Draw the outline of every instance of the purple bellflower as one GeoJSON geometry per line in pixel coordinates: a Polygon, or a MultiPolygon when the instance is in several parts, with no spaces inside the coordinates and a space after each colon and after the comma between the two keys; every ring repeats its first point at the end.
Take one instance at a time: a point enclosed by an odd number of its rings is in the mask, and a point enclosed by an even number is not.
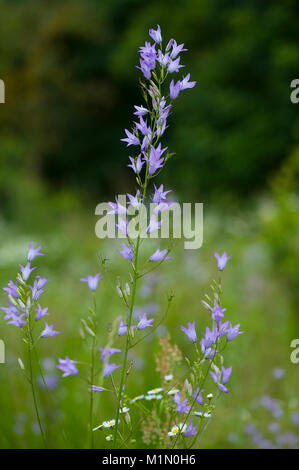
{"type": "Polygon", "coordinates": [[[148,109],[144,108],[141,104],[141,106],[134,105],[134,107],[136,110],[134,113],[134,115],[137,115],[138,117],[143,116],[148,113],[148,109]]]}
{"type": "Polygon", "coordinates": [[[199,391],[199,387],[197,387],[194,391],[193,396],[196,400],[196,401],[199,405],[203,405],[204,401],[203,396],[202,398],[202,393],[204,390],[199,391]]]}
{"type": "Polygon", "coordinates": [[[197,336],[195,328],[195,321],[192,322],[194,323],[188,322],[188,328],[186,328],[181,325],[180,327],[182,331],[186,334],[189,340],[193,343],[197,342],[197,336]]]}
{"type": "Polygon", "coordinates": [[[112,348],[110,348],[106,346],[105,348],[100,348],[101,354],[101,361],[103,362],[112,355],[116,353],[120,353],[121,351],[120,349],[112,348]]]}
{"type": "Polygon", "coordinates": [[[122,250],[119,249],[118,251],[123,257],[124,258],[130,261],[132,260],[134,255],[133,252],[133,245],[131,244],[130,243],[129,247],[125,244],[127,243],[122,242],[122,250]]]}
{"type": "Polygon", "coordinates": [[[125,128],[125,132],[127,136],[126,138],[121,139],[121,141],[127,142],[127,147],[131,145],[139,145],[139,140],[135,133],[131,133],[126,129],[125,128]]]}
{"type": "Polygon", "coordinates": [[[10,321],[7,321],[7,324],[9,324],[13,325],[17,327],[22,327],[26,322],[27,324],[27,320],[25,320],[22,318],[26,315],[24,314],[20,314],[22,315],[12,315],[10,321]]]}
{"type": "Polygon", "coordinates": [[[174,80],[172,80],[170,84],[170,98],[173,100],[175,100],[178,96],[181,90],[181,85],[180,81],[177,81],[175,85],[174,80]]]}
{"type": "Polygon", "coordinates": [[[19,265],[21,270],[23,280],[26,281],[27,281],[30,276],[31,272],[36,269],[36,267],[32,268],[31,267],[30,262],[28,262],[24,268],[22,265],[19,265]]]}
{"type": "Polygon", "coordinates": [[[196,81],[194,81],[190,82],[190,73],[185,76],[182,81],[180,81],[180,89],[181,91],[186,89],[190,89],[194,87],[196,85],[196,81]]]}
{"type": "Polygon", "coordinates": [[[130,156],[129,157],[131,164],[127,165],[128,167],[132,168],[135,173],[138,174],[139,174],[144,164],[144,161],[141,160],[141,155],[140,153],[136,159],[135,159],[130,156]]]}
{"type": "Polygon", "coordinates": [[[148,327],[154,326],[151,324],[154,322],[154,318],[148,319],[147,318],[147,313],[142,314],[144,315],[139,315],[139,320],[140,320],[138,324],[137,323],[137,328],[138,330],[142,330],[148,327]]]}
{"type": "Polygon", "coordinates": [[[35,320],[37,321],[41,319],[43,317],[50,314],[48,312],[48,307],[44,308],[41,307],[40,304],[38,304],[38,308],[36,310],[37,314],[36,312],[35,320]]]}
{"type": "Polygon", "coordinates": [[[227,310],[224,308],[222,309],[220,305],[217,302],[214,307],[211,309],[212,313],[212,317],[214,321],[219,322],[224,316],[224,312],[227,310]]]}
{"type": "Polygon", "coordinates": [[[3,288],[4,291],[9,295],[10,295],[15,298],[19,298],[19,295],[17,291],[17,286],[10,280],[8,284],[8,287],[3,288]]]}
{"type": "Polygon", "coordinates": [[[63,373],[62,377],[66,377],[71,375],[74,376],[78,375],[78,370],[76,366],[76,363],[77,361],[69,359],[67,355],[64,359],[59,358],[58,360],[59,364],[55,367],[60,370],[64,372],[63,373]]]}
{"type": "Polygon", "coordinates": [[[40,251],[42,247],[40,245],[38,248],[34,249],[32,240],[29,245],[28,251],[27,258],[28,261],[32,261],[36,256],[43,256],[44,254],[43,255],[40,251]]]}
{"type": "Polygon", "coordinates": [[[87,275],[86,278],[80,278],[80,282],[87,282],[88,284],[88,286],[91,291],[95,291],[96,290],[98,285],[98,281],[102,278],[102,274],[101,273],[97,273],[95,276],[87,275]]]}
{"type": "Polygon", "coordinates": [[[127,326],[125,322],[119,317],[120,324],[118,330],[118,335],[120,336],[124,336],[122,335],[126,334],[127,330],[127,326]]]}
{"type": "Polygon", "coordinates": [[[195,426],[193,426],[192,420],[191,418],[188,426],[185,432],[184,431],[184,436],[187,437],[189,437],[197,434],[197,430],[195,426]]]}
{"type": "Polygon", "coordinates": [[[45,327],[41,334],[42,339],[43,338],[52,337],[58,334],[61,332],[53,330],[54,325],[48,325],[46,321],[44,321],[45,327]]]}
{"type": "Polygon", "coordinates": [[[162,183],[158,189],[154,183],[155,192],[153,198],[153,203],[158,204],[166,201],[166,195],[171,192],[171,190],[165,191],[164,192],[164,187],[162,183]]]}
{"type": "Polygon", "coordinates": [[[109,377],[116,369],[120,367],[121,366],[111,363],[106,362],[104,366],[103,375],[105,378],[109,377]]]}
{"type": "Polygon", "coordinates": [[[171,257],[167,256],[166,257],[168,249],[160,250],[160,248],[156,248],[158,249],[151,255],[149,259],[153,262],[158,261],[167,260],[171,260],[171,257]]]}
{"type": "Polygon", "coordinates": [[[227,341],[231,341],[232,340],[239,335],[245,332],[242,331],[239,331],[240,325],[240,324],[235,325],[234,328],[230,323],[230,325],[227,331],[227,341]]]}
{"type": "Polygon", "coordinates": [[[226,266],[227,262],[232,256],[231,254],[228,258],[226,251],[223,251],[225,252],[221,255],[220,255],[216,252],[215,251],[214,255],[218,262],[218,268],[220,271],[224,270],[225,266],[226,266]]]}
{"type": "Polygon", "coordinates": [[[32,299],[34,300],[38,300],[38,299],[43,292],[43,288],[39,288],[39,281],[37,280],[35,280],[33,286],[29,286],[32,292],[32,299]]]}
{"type": "Polygon", "coordinates": [[[191,406],[187,406],[188,400],[189,399],[186,399],[182,401],[180,399],[180,392],[178,392],[174,395],[173,399],[177,406],[175,409],[179,414],[186,413],[188,413],[191,408],[191,406]]]}
{"type": "Polygon", "coordinates": [[[161,43],[162,41],[161,29],[159,25],[157,25],[157,30],[151,29],[149,30],[149,34],[151,38],[156,42],[154,43],[161,43]]]}

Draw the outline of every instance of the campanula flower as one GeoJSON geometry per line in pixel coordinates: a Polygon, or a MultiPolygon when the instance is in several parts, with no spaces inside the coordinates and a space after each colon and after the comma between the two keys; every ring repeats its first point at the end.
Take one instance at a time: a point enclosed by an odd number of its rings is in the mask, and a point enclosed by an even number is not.
{"type": "Polygon", "coordinates": [[[173,399],[177,406],[175,409],[179,414],[186,413],[188,413],[191,408],[191,406],[187,406],[188,400],[189,399],[186,399],[182,401],[180,399],[180,392],[179,392],[174,395],[173,399]]]}
{"type": "Polygon", "coordinates": [[[169,53],[163,54],[161,50],[158,50],[158,55],[157,59],[159,63],[165,67],[169,62],[170,58],[169,53]]]}
{"type": "Polygon", "coordinates": [[[128,215],[126,218],[120,217],[118,217],[118,224],[115,224],[119,231],[125,235],[127,236],[128,232],[128,225],[129,221],[128,220],[128,215]]]}
{"type": "Polygon", "coordinates": [[[226,385],[230,377],[232,370],[232,366],[228,367],[229,368],[225,368],[222,366],[222,382],[225,386],[226,385]]]}
{"type": "Polygon", "coordinates": [[[178,54],[182,52],[187,51],[187,49],[184,49],[184,44],[177,45],[177,42],[173,39],[171,39],[168,43],[166,47],[166,51],[170,51],[171,47],[172,49],[172,51],[170,53],[171,58],[176,58],[178,54]]]}
{"type": "Polygon", "coordinates": [[[139,320],[140,320],[138,324],[137,323],[137,328],[138,330],[142,330],[148,327],[154,326],[151,324],[154,322],[154,318],[148,319],[147,318],[147,313],[143,313],[145,314],[139,316],[139,320]]]}
{"type": "Polygon", "coordinates": [[[19,309],[10,302],[8,300],[8,307],[0,307],[1,310],[6,314],[4,318],[4,320],[8,320],[13,317],[17,315],[18,317],[19,313],[19,309]]]}
{"type": "Polygon", "coordinates": [[[218,268],[220,271],[224,270],[225,266],[226,266],[227,262],[232,256],[231,254],[228,258],[226,251],[221,255],[220,255],[216,252],[215,251],[214,255],[218,262],[218,268]]]}
{"type": "Polygon", "coordinates": [[[144,120],[142,116],[139,116],[139,124],[138,122],[134,122],[136,126],[137,129],[145,136],[150,135],[151,133],[151,129],[148,125],[146,120],[144,120]]]}
{"type": "Polygon", "coordinates": [[[129,204],[135,208],[137,209],[141,205],[142,199],[140,196],[140,190],[137,190],[137,192],[135,196],[131,195],[132,194],[127,193],[127,195],[129,199],[129,204]]]}
{"type": "Polygon", "coordinates": [[[149,161],[149,174],[151,175],[155,173],[159,168],[163,167],[164,160],[164,156],[163,158],[162,155],[167,149],[167,147],[166,146],[163,150],[161,147],[161,143],[158,144],[157,148],[156,148],[152,146],[150,148],[149,158],[146,154],[144,157],[146,161],[149,161]]]}
{"type": "Polygon", "coordinates": [[[161,226],[163,222],[162,220],[160,221],[158,221],[157,216],[156,214],[153,214],[150,219],[150,222],[147,228],[147,233],[149,233],[149,234],[159,229],[160,229],[161,226]]]}
{"type": "Polygon", "coordinates": [[[180,89],[181,91],[186,89],[190,89],[194,87],[196,85],[196,81],[194,81],[190,82],[190,73],[186,75],[186,77],[182,78],[184,79],[180,81],[180,89]]]}
{"type": "Polygon", "coordinates": [[[120,367],[120,366],[113,363],[107,363],[109,362],[105,363],[103,371],[103,376],[106,378],[110,376],[116,369],[120,367]]]}
{"type": "Polygon", "coordinates": [[[7,322],[7,324],[9,324],[13,325],[17,327],[22,327],[27,321],[22,318],[26,315],[24,314],[20,314],[22,315],[13,315],[10,317],[10,321],[7,322]]]}
{"type": "Polygon", "coordinates": [[[175,85],[174,81],[173,79],[170,83],[170,98],[173,100],[177,98],[179,94],[181,89],[181,85],[180,81],[177,81],[175,85]]]}
{"type": "Polygon", "coordinates": [[[112,208],[113,209],[106,213],[109,215],[114,214],[126,214],[127,212],[127,211],[126,207],[125,207],[119,203],[119,202],[116,196],[115,198],[116,202],[115,203],[110,201],[108,203],[112,208]]]}
{"type": "Polygon", "coordinates": [[[184,65],[180,65],[180,57],[178,57],[178,58],[174,60],[170,60],[168,64],[167,69],[169,73],[178,72],[180,68],[185,67],[184,65]]]}
{"type": "Polygon", "coordinates": [[[118,251],[123,257],[124,258],[130,261],[132,260],[134,256],[133,251],[133,246],[131,243],[128,247],[126,244],[127,243],[122,242],[122,250],[119,249],[118,251]]]}
{"type": "Polygon", "coordinates": [[[197,430],[195,426],[193,426],[192,420],[191,418],[188,426],[185,432],[184,431],[184,436],[187,437],[189,437],[197,434],[197,430]]]}
{"type": "Polygon", "coordinates": [[[123,336],[127,331],[127,326],[125,322],[120,318],[119,317],[120,323],[118,331],[118,335],[120,336],[123,336]]]}
{"type": "Polygon", "coordinates": [[[126,142],[127,142],[127,147],[131,145],[139,145],[139,140],[135,133],[131,133],[126,129],[125,128],[125,132],[127,136],[128,137],[119,140],[126,142]]]}
{"type": "Polygon", "coordinates": [[[53,330],[54,325],[48,325],[46,321],[44,321],[45,327],[43,331],[41,333],[41,337],[43,338],[52,337],[60,333],[61,332],[53,330]]]}
{"type": "Polygon", "coordinates": [[[221,306],[216,303],[214,307],[211,309],[212,313],[212,317],[214,321],[218,322],[224,317],[224,313],[226,310],[224,307],[222,310],[221,306]]]}
{"type": "Polygon", "coordinates": [[[78,370],[76,366],[76,363],[77,361],[69,359],[67,355],[64,359],[59,358],[58,360],[59,364],[55,367],[58,369],[59,369],[64,372],[62,376],[62,377],[66,377],[70,375],[74,376],[78,375],[78,370]]]}
{"type": "Polygon", "coordinates": [[[153,262],[158,261],[167,260],[171,260],[171,257],[167,256],[166,257],[168,249],[160,250],[160,248],[156,248],[158,249],[151,255],[149,259],[153,262]]]}
{"type": "Polygon", "coordinates": [[[19,295],[17,291],[17,286],[10,280],[8,284],[8,287],[3,288],[4,291],[9,295],[10,295],[15,298],[19,298],[19,295]]]}
{"type": "Polygon", "coordinates": [[[20,269],[21,269],[22,277],[24,281],[27,281],[30,276],[31,272],[36,269],[36,267],[32,268],[31,267],[30,262],[28,262],[24,268],[22,265],[19,265],[20,269]]]}
{"type": "Polygon", "coordinates": [[[48,279],[47,278],[43,278],[40,276],[36,276],[37,280],[37,288],[39,289],[43,289],[45,285],[48,281],[48,279]]]}
{"type": "Polygon", "coordinates": [[[29,286],[32,292],[32,299],[34,300],[38,300],[38,299],[43,292],[43,289],[41,288],[39,288],[39,281],[37,280],[35,280],[33,286],[29,286]]]}
{"type": "Polygon", "coordinates": [[[141,104],[141,106],[134,105],[134,107],[136,110],[134,113],[134,115],[137,115],[138,117],[143,116],[148,113],[148,109],[144,108],[141,104]]]}
{"type": "Polygon", "coordinates": [[[32,261],[36,256],[43,256],[44,254],[43,255],[40,251],[42,247],[40,245],[38,248],[34,249],[32,240],[29,245],[28,251],[27,258],[28,261],[32,261]]]}
{"type": "Polygon", "coordinates": [[[232,340],[239,335],[243,333],[243,332],[239,332],[240,324],[235,325],[234,328],[230,323],[230,325],[227,331],[227,341],[231,341],[232,340]]]}
{"type": "Polygon", "coordinates": [[[194,323],[188,322],[188,328],[186,328],[181,325],[180,327],[182,331],[186,334],[189,340],[193,343],[197,342],[197,336],[195,328],[195,321],[192,322],[194,323]]]}
{"type": "Polygon", "coordinates": [[[200,405],[202,405],[204,402],[204,400],[202,396],[202,393],[204,390],[199,391],[199,387],[198,387],[194,390],[193,397],[196,398],[196,402],[200,405]]]}
{"type": "Polygon", "coordinates": [[[37,314],[36,312],[35,320],[37,321],[41,319],[43,317],[50,314],[48,312],[48,307],[42,308],[39,303],[38,306],[36,310],[37,314]]]}
{"type": "Polygon", "coordinates": [[[157,43],[161,43],[162,41],[161,29],[159,25],[157,25],[157,30],[151,29],[149,30],[149,34],[152,39],[157,43]]]}
{"type": "Polygon", "coordinates": [[[141,155],[140,153],[136,159],[135,159],[130,156],[129,157],[131,164],[128,164],[127,166],[132,168],[135,173],[140,173],[141,170],[143,165],[144,165],[144,161],[141,160],[141,155]]]}
{"type": "Polygon", "coordinates": [[[87,282],[88,284],[88,286],[91,291],[95,291],[96,290],[98,285],[98,281],[102,278],[102,274],[100,272],[95,275],[96,276],[87,275],[86,278],[80,278],[80,282],[87,282]]]}
{"type": "Polygon", "coordinates": [[[167,194],[173,191],[170,190],[166,191],[164,191],[164,187],[162,183],[158,189],[154,183],[155,192],[153,198],[153,202],[157,204],[162,203],[160,202],[165,202],[167,198],[166,197],[167,194]]]}
{"type": "Polygon", "coordinates": [[[116,353],[120,353],[121,351],[120,349],[112,348],[110,348],[106,346],[105,348],[99,348],[99,349],[101,352],[101,361],[103,362],[112,355],[116,353]]]}

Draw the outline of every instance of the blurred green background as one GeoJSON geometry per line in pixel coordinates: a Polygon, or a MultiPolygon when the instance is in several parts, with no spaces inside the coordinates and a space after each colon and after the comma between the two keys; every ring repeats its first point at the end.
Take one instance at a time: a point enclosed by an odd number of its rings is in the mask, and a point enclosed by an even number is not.
{"type": "MultiPolygon", "coordinates": [[[[198,85],[179,96],[163,142],[176,154],[158,180],[173,190],[179,201],[204,202],[204,244],[197,252],[186,252],[179,241],[174,248],[172,262],[160,269],[160,280],[141,287],[137,305],[144,310],[155,305],[157,315],[162,311],[166,292],[173,289],[175,296],[165,327],[135,351],[136,370],[128,387],[133,397],[160,384],[153,357],[158,347],[158,336],[170,331],[172,340],[187,354],[189,346],[180,331],[179,324],[195,318],[200,331],[209,320],[200,302],[216,272],[213,251],[234,253],[224,274],[224,300],[229,320],[239,323],[246,332],[231,345],[226,361],[233,366],[230,394],[221,399],[201,444],[205,447],[251,447],[256,445],[244,431],[246,424],[255,422],[266,437],[269,418],[252,404],[265,394],[277,398],[286,411],[280,419],[282,429],[298,434],[289,417],[298,410],[298,367],[290,362],[290,341],[299,336],[299,286],[298,263],[299,248],[298,193],[299,165],[299,107],[290,101],[290,83],[298,74],[299,55],[298,2],[291,0],[282,2],[199,0],[170,1],[86,0],[32,1],[0,0],[1,60],[0,77],[6,84],[6,103],[0,106],[0,279],[2,287],[15,276],[19,264],[24,261],[29,240],[41,244],[47,256],[38,260],[39,273],[51,278],[42,305],[48,305],[57,329],[64,333],[57,338],[45,340],[41,353],[47,359],[68,356],[83,361],[89,351],[79,338],[80,318],[85,315],[91,302],[86,285],[79,284],[79,278],[100,271],[99,256],[108,258],[109,273],[102,282],[97,293],[103,345],[111,320],[126,313],[115,292],[116,276],[126,276],[126,265],[117,252],[118,242],[98,240],[94,234],[96,204],[120,194],[134,191],[134,177],[126,166],[129,152],[120,140],[132,119],[133,105],[143,103],[137,79],[138,47],[148,40],[148,29],[160,23],[164,38],[174,38],[188,48],[181,61],[198,85]],[[278,381],[272,377],[274,367],[285,368],[285,376],[278,381]]],[[[40,447],[29,391],[17,367],[17,357],[24,354],[17,330],[1,321],[0,336],[6,343],[6,365],[0,365],[0,447],[40,447]]],[[[50,447],[81,447],[87,444],[82,436],[87,432],[88,412],[88,393],[84,384],[75,378],[61,379],[57,373],[58,384],[53,391],[58,414],[54,415],[41,390],[40,397],[50,429],[50,447]],[[69,441],[64,443],[56,432],[62,421],[69,441]]],[[[114,401],[101,395],[99,422],[111,417],[114,401]]],[[[99,432],[96,445],[109,446],[99,432]]],[[[5,304],[5,295],[0,294],[1,305],[5,304]]]]}

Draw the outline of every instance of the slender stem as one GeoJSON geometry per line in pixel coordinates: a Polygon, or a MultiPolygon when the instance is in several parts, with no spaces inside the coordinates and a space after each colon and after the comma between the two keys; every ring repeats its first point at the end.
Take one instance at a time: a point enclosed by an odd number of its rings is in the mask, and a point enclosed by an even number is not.
{"type": "MultiPolygon", "coordinates": [[[[94,393],[91,389],[90,392],[90,417],[89,415],[90,421],[90,429],[91,447],[93,450],[94,446],[94,442],[93,421],[94,399],[94,393]]],[[[94,383],[95,363],[95,351],[96,341],[96,337],[95,335],[92,339],[91,353],[90,382],[91,387],[94,383]]],[[[94,305],[94,314],[96,318],[96,298],[94,293],[93,297],[94,305]]],[[[96,319],[95,317],[95,331],[96,329],[96,319]]],[[[96,330],[95,333],[96,335],[96,330]]]]}
{"type": "MultiPolygon", "coordinates": [[[[36,414],[38,423],[43,441],[45,448],[46,446],[46,441],[43,429],[41,424],[40,415],[39,413],[37,401],[35,388],[34,381],[33,373],[32,356],[31,345],[29,345],[28,350],[29,365],[30,381],[33,399],[36,414]]],[[[30,336],[31,338],[31,333],[30,336]]]]}
{"type": "MultiPolygon", "coordinates": [[[[133,286],[130,306],[129,313],[129,317],[127,325],[127,332],[125,349],[123,363],[122,367],[120,384],[118,392],[117,407],[114,436],[113,447],[117,446],[116,445],[118,427],[119,413],[121,404],[121,400],[124,382],[127,362],[127,358],[128,352],[130,345],[130,332],[132,319],[132,315],[135,302],[136,290],[138,277],[138,259],[140,240],[140,231],[137,239],[135,252],[134,256],[133,267],[133,286]]],[[[141,214],[140,221],[142,221],[143,210],[147,187],[148,180],[149,160],[148,158],[147,165],[144,186],[142,201],[141,214]]]]}
{"type": "MultiPolygon", "coordinates": [[[[91,448],[94,448],[94,442],[93,423],[93,415],[94,397],[94,393],[91,389],[90,392],[90,428],[91,444],[91,448]]],[[[94,379],[94,358],[95,342],[95,338],[92,339],[91,358],[91,366],[90,381],[91,385],[93,385],[94,379]]]]}

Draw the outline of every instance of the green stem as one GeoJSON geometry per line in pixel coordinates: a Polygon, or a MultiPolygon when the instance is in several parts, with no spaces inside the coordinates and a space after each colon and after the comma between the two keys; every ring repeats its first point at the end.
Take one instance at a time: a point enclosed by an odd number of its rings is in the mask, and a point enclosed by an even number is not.
{"type": "MultiPolygon", "coordinates": [[[[35,388],[34,383],[33,371],[32,358],[31,345],[29,345],[28,349],[29,365],[30,381],[33,399],[36,414],[38,423],[43,441],[45,448],[46,446],[46,441],[43,429],[41,424],[40,415],[39,413],[37,401],[35,388]]],[[[30,332],[30,336],[31,338],[31,334],[30,332]]]]}
{"type": "MultiPolygon", "coordinates": [[[[90,420],[89,418],[90,424],[90,429],[91,447],[93,450],[94,446],[94,441],[93,422],[94,400],[94,393],[91,389],[90,392],[90,420]]],[[[91,362],[90,367],[91,365],[90,378],[90,385],[91,387],[94,383],[95,359],[95,358],[95,357],[96,336],[92,337],[91,356],[91,362]]],[[[95,327],[95,335],[96,333],[96,329],[97,324],[96,315],[96,298],[94,293],[93,298],[94,303],[95,327]]]]}

